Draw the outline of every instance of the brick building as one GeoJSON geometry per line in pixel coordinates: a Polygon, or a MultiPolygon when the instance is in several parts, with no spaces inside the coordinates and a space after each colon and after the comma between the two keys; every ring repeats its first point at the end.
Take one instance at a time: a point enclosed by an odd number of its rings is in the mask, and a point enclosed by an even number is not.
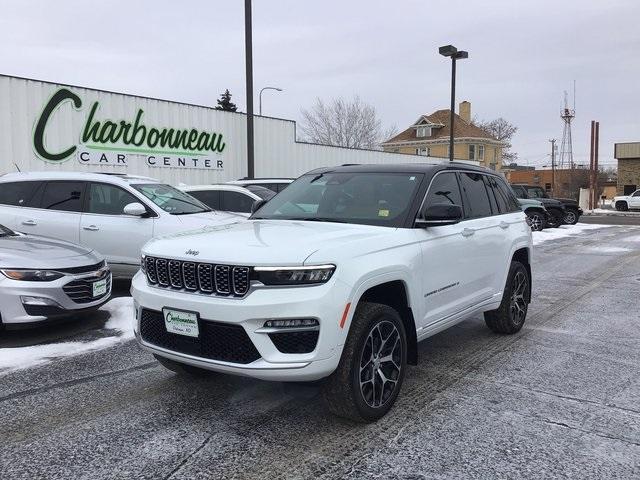
{"type": "Polygon", "coordinates": [[[614,158],[618,159],[617,193],[627,195],[631,194],[640,187],[640,142],[630,142],[626,143],[616,143],[614,146],[614,158]]]}

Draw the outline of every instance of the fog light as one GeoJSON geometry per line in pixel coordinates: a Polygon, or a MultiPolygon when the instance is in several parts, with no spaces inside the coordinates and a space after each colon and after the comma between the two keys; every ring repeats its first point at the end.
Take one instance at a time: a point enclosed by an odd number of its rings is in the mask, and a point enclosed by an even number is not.
{"type": "Polygon", "coordinates": [[[273,320],[269,320],[265,322],[264,327],[269,328],[284,328],[307,327],[315,327],[319,326],[318,319],[306,318],[304,319],[289,319],[273,320]]]}
{"type": "Polygon", "coordinates": [[[41,297],[25,296],[20,296],[23,305],[42,306],[51,306],[58,307],[62,308],[60,304],[53,300],[48,298],[41,297]]]}

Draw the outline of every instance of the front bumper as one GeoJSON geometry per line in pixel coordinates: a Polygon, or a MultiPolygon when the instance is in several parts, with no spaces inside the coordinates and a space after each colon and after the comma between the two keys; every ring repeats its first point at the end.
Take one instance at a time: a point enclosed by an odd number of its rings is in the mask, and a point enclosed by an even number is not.
{"type": "Polygon", "coordinates": [[[337,366],[346,332],[340,326],[340,321],[350,293],[350,287],[334,278],[322,285],[279,288],[255,288],[242,298],[219,297],[166,289],[150,286],[141,272],[133,278],[131,290],[136,311],[136,323],[134,329],[138,340],[143,348],[155,354],[180,362],[211,370],[268,380],[289,381],[307,381],[320,379],[332,373],[337,366]],[[161,313],[164,308],[194,312],[199,315],[200,324],[208,328],[212,325],[227,325],[242,328],[257,351],[259,358],[247,363],[208,358],[183,350],[171,349],[152,343],[148,335],[141,333],[141,321],[143,310],[161,313]],[[306,353],[283,353],[276,347],[269,334],[270,330],[264,328],[265,321],[273,319],[301,319],[315,318],[319,324],[318,338],[313,351],[306,353]]]}
{"type": "Polygon", "coordinates": [[[50,319],[72,315],[88,310],[93,310],[109,300],[111,293],[111,273],[107,270],[99,277],[85,274],[73,275],[66,275],[59,279],[49,282],[18,281],[9,279],[0,274],[0,317],[2,324],[10,328],[45,322],[50,319]],[[105,294],[81,303],[75,301],[62,289],[73,282],[88,283],[106,279],[107,289],[105,294]],[[30,297],[39,301],[26,300],[25,297],[30,297]]]}

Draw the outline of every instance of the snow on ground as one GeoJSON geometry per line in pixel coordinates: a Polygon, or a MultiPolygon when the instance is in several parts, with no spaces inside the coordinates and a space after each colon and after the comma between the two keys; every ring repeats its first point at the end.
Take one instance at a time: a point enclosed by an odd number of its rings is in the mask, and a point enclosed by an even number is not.
{"type": "Polygon", "coordinates": [[[536,245],[543,243],[550,240],[554,240],[568,237],[578,235],[586,231],[610,227],[609,225],[589,224],[582,224],[581,223],[574,225],[563,225],[558,228],[547,228],[539,232],[533,232],[533,244],[536,245]]]}
{"type": "Polygon", "coordinates": [[[72,341],[23,347],[9,348],[0,348],[0,373],[6,373],[13,370],[31,367],[49,362],[55,358],[66,357],[97,350],[104,349],[123,341],[133,338],[133,323],[134,319],[133,310],[133,302],[131,296],[111,299],[100,309],[110,312],[110,318],[105,324],[102,331],[113,331],[115,335],[84,342],[72,341]]]}

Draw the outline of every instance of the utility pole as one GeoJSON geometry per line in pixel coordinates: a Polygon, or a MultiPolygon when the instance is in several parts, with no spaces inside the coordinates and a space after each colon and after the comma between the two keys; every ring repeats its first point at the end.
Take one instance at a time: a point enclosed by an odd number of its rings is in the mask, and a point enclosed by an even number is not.
{"type": "Polygon", "coordinates": [[[595,128],[594,151],[594,170],[593,174],[594,178],[594,208],[597,208],[599,200],[598,195],[598,172],[599,168],[598,164],[599,158],[599,122],[595,122],[595,128]]]}
{"type": "Polygon", "coordinates": [[[254,167],[254,146],[253,89],[252,54],[252,0],[245,0],[245,52],[246,74],[246,93],[247,115],[247,177],[252,180],[255,176],[254,167]]]}
{"type": "Polygon", "coordinates": [[[594,193],[593,195],[594,183],[593,171],[594,167],[594,149],[595,127],[595,121],[591,120],[590,137],[590,153],[589,176],[589,200],[588,204],[589,210],[593,210],[593,201],[594,193]]]}
{"type": "Polygon", "coordinates": [[[468,52],[464,51],[460,51],[455,47],[451,45],[439,47],[439,53],[446,57],[450,57],[452,61],[451,86],[451,102],[449,128],[450,128],[449,143],[449,161],[454,161],[454,133],[455,111],[455,97],[456,75],[456,60],[468,58],[468,52]]]}
{"type": "Polygon", "coordinates": [[[555,196],[556,187],[555,186],[555,155],[556,149],[555,142],[556,144],[556,139],[550,139],[549,141],[551,144],[551,157],[552,175],[551,179],[552,191],[552,196],[555,196]]]}

